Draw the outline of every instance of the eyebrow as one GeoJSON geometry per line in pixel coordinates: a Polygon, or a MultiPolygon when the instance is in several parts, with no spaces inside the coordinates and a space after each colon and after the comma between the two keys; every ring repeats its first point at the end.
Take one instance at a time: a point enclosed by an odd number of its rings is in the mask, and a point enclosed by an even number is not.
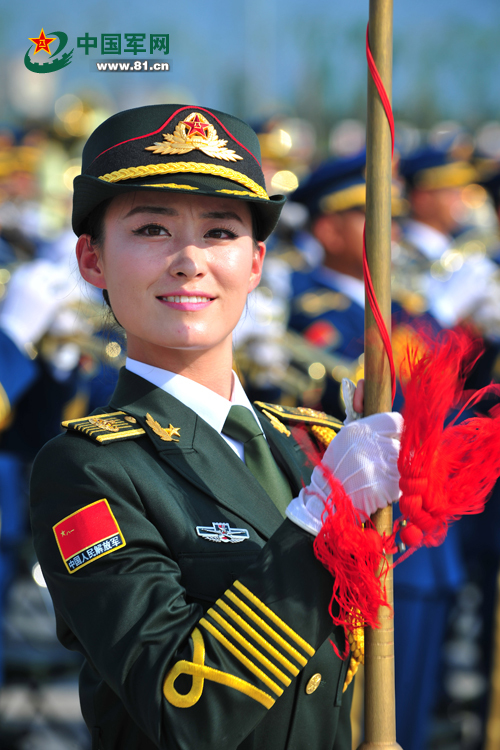
{"type": "MultiPolygon", "coordinates": [[[[126,215],[125,218],[129,218],[129,217],[139,213],[150,213],[171,216],[178,216],[179,214],[175,208],[153,205],[154,206],[144,205],[134,206],[126,215]]],[[[201,214],[201,218],[206,219],[217,219],[222,220],[233,219],[243,224],[241,217],[236,212],[230,211],[210,211],[201,214]]]]}
{"type": "Polygon", "coordinates": [[[231,219],[239,221],[241,223],[243,223],[241,217],[236,212],[230,211],[212,211],[201,214],[201,218],[215,219],[219,219],[223,220],[227,219],[231,219]]]}
{"type": "Polygon", "coordinates": [[[133,208],[126,214],[125,218],[127,218],[138,213],[153,213],[171,216],[177,216],[178,212],[174,208],[153,205],[153,206],[144,205],[140,205],[133,208]]]}

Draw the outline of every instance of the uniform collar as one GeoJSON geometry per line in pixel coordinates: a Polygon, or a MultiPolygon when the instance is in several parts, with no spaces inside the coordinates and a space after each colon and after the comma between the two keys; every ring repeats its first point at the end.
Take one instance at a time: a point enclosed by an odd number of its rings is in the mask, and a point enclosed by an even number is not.
{"type": "Polygon", "coordinates": [[[260,428],[261,425],[245,392],[236,373],[232,372],[233,382],[231,400],[228,400],[206,387],[184,376],[131,359],[127,357],[125,366],[127,370],[141,377],[174,397],[192,410],[220,434],[232,405],[240,405],[248,408],[255,418],[260,428]]]}

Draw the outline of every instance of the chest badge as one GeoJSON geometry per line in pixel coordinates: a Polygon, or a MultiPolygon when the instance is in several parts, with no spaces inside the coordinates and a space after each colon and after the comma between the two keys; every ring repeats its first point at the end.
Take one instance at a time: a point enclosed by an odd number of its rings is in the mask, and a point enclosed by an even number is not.
{"type": "Polygon", "coordinates": [[[196,526],[196,533],[201,537],[210,541],[220,543],[238,543],[250,538],[249,537],[249,533],[247,529],[237,528],[231,528],[229,523],[222,522],[213,522],[211,526],[196,526]]]}

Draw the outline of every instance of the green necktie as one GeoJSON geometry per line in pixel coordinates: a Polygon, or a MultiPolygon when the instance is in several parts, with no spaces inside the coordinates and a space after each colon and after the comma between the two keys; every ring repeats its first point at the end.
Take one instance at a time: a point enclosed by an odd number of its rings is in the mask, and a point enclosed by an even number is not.
{"type": "Polygon", "coordinates": [[[278,467],[272,454],[266,439],[257,421],[249,409],[243,406],[232,406],[223,427],[222,432],[233,439],[243,443],[245,462],[248,468],[266,491],[280,512],[284,517],[286,508],[292,498],[292,494],[289,483],[278,467]]]}

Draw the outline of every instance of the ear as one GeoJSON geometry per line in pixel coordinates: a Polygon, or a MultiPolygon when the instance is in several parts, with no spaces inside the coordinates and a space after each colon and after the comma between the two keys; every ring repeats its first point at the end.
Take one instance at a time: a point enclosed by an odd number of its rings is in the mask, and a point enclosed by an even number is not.
{"type": "Polygon", "coordinates": [[[259,283],[261,278],[264,259],[266,251],[266,245],[262,242],[258,242],[254,247],[250,280],[248,289],[248,293],[255,289],[259,283]]]}
{"type": "Polygon", "coordinates": [[[81,275],[85,281],[98,288],[105,289],[107,286],[102,265],[101,255],[96,245],[92,244],[90,235],[84,234],[78,238],[76,249],[76,254],[79,268],[81,275]]]}

